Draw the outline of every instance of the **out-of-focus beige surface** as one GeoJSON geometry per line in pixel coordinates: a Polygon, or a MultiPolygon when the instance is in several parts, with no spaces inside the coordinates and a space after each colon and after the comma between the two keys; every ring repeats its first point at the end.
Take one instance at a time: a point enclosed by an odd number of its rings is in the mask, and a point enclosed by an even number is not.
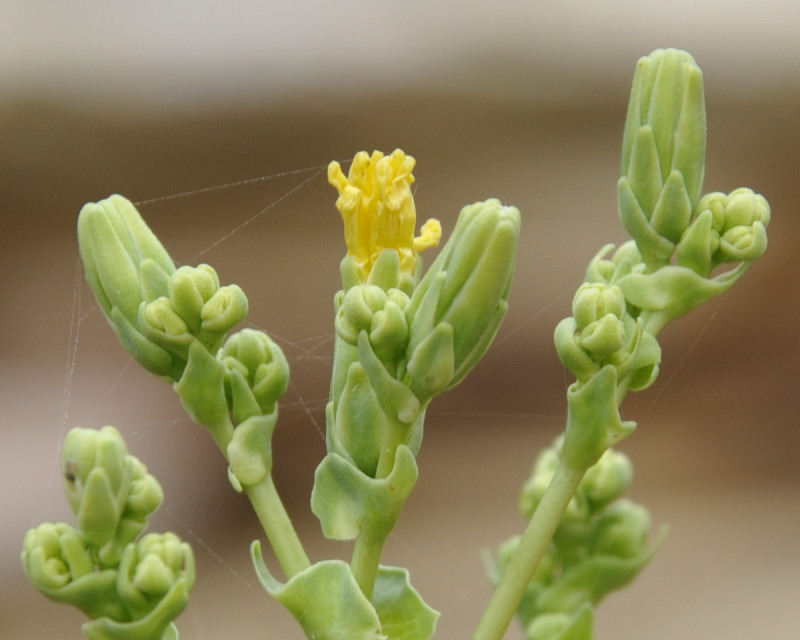
{"type": "MultiPolygon", "coordinates": [[[[0,257],[4,331],[0,337],[0,483],[3,487],[0,531],[0,637],[17,639],[80,638],[81,615],[49,603],[26,583],[17,559],[25,530],[45,520],[69,519],[58,477],[58,446],[68,427],[115,424],[163,485],[167,501],[152,523],[155,530],[173,529],[194,544],[200,568],[195,597],[179,621],[182,639],[302,637],[292,620],[262,592],[249,565],[247,546],[259,533],[246,501],[229,488],[220,456],[205,433],[188,422],[170,388],[131,365],[90,298],[78,261],[73,225],[81,204],[119,191],[132,199],[179,263],[211,262],[225,282],[240,283],[251,298],[250,322],[272,333],[284,346],[294,373],[275,441],[277,482],[315,558],[349,555],[349,546],[322,542],[307,501],[315,466],[324,453],[323,416],[331,351],[331,303],[343,251],[342,232],[324,167],[331,158],[347,162],[356,150],[403,148],[417,158],[416,202],[419,218],[438,217],[451,230],[461,205],[494,196],[522,209],[523,233],[510,313],[486,359],[461,387],[436,400],[428,414],[419,485],[387,547],[387,562],[409,566],[414,584],[442,614],[437,638],[468,638],[490,591],[479,555],[522,528],[515,499],[534,457],[563,428],[565,374],[554,353],[551,337],[591,256],[605,243],[625,241],[616,213],[615,188],[628,88],[636,57],[673,42],[692,49],[706,73],[709,132],[705,192],[749,186],[767,196],[773,208],[769,252],[729,294],[670,326],[663,335],[664,368],[654,389],[627,397],[623,414],[641,425],[624,447],[637,466],[633,497],[650,507],[655,525],[670,525],[668,541],[633,587],[608,599],[598,610],[598,639],[633,640],[795,638],[800,624],[800,439],[798,435],[800,360],[796,187],[800,173],[800,85],[794,65],[782,58],[772,77],[743,65],[736,74],[698,29],[686,38],[676,27],[626,38],[599,25],[588,33],[600,56],[623,60],[612,68],[586,56],[551,57],[553,46],[512,58],[470,39],[454,59],[433,58],[427,73],[401,75],[402,61],[389,59],[379,84],[349,78],[345,91],[310,81],[277,94],[256,91],[198,103],[70,99],[41,87],[7,93],[0,102],[0,198],[4,227],[0,257]]],[[[780,34],[795,13],[784,5],[771,18],[778,34],[768,47],[782,51],[780,34]]],[[[745,41],[746,27],[735,20],[727,36],[745,41]]],[[[268,84],[270,71],[262,64],[252,74],[268,84]]],[[[748,25],[764,38],[769,23],[748,25]]],[[[101,70],[110,78],[117,60],[101,70]]]]}

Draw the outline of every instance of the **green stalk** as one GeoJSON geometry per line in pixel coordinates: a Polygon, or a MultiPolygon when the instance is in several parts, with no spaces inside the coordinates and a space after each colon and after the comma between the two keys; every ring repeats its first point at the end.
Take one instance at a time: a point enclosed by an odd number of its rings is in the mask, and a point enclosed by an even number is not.
{"type": "Polygon", "coordinates": [[[262,482],[244,487],[263,529],[287,579],[306,569],[310,566],[310,562],[288,514],[276,490],[271,474],[267,474],[262,482]]]}
{"type": "Polygon", "coordinates": [[[553,477],[538,506],[530,520],[517,549],[511,558],[483,615],[473,636],[473,640],[501,640],[513,619],[537,567],[553,536],[570,501],[573,497],[587,469],[570,469],[562,460],[557,467],[553,477]]]}
{"type": "Polygon", "coordinates": [[[381,557],[386,537],[373,535],[369,530],[365,530],[356,538],[351,563],[351,570],[362,592],[371,601],[381,557]]]}

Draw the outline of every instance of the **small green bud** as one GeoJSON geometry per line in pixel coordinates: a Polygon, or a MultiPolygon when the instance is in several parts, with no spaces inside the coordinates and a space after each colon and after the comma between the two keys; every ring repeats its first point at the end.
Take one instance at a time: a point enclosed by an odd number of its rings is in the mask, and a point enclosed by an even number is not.
{"type": "Polygon", "coordinates": [[[119,195],[113,195],[105,200],[84,205],[78,219],[78,240],[86,277],[92,291],[110,324],[129,353],[149,371],[158,375],[174,377],[176,370],[173,356],[144,336],[139,326],[140,306],[167,294],[167,279],[176,269],[167,252],[146,224],[131,202],[119,195]]]}
{"type": "Polygon", "coordinates": [[[683,232],[690,222],[691,214],[699,198],[703,182],[706,127],[702,72],[689,53],[673,49],[660,49],[639,60],[634,76],[623,139],[622,176],[618,184],[620,216],[625,227],[634,239],[648,264],[662,264],[667,262],[683,232]]]}
{"type": "Polygon", "coordinates": [[[587,601],[576,613],[562,613],[558,612],[550,613],[543,613],[534,618],[526,627],[525,631],[527,640],[593,640],[593,609],[587,601]]]}
{"type": "Polygon", "coordinates": [[[264,332],[251,329],[244,329],[231,335],[220,350],[217,357],[225,367],[225,391],[235,419],[239,423],[254,415],[265,415],[274,412],[277,401],[285,394],[289,383],[289,364],[279,346],[264,332]]]}
{"type": "Polygon", "coordinates": [[[620,277],[632,272],[642,272],[645,268],[641,255],[634,240],[625,243],[618,248],[609,260],[606,256],[615,246],[611,244],[605,245],[592,259],[587,269],[585,281],[591,283],[603,283],[608,285],[615,284],[620,277]]]}
{"type": "MultiPolygon", "coordinates": [[[[380,359],[394,368],[398,359],[404,351],[408,338],[408,328],[405,311],[410,299],[403,291],[393,288],[386,290],[379,286],[370,284],[357,284],[344,292],[338,305],[336,320],[337,335],[346,342],[353,345],[357,344],[359,332],[364,331],[368,333],[371,345],[380,359]]],[[[387,255],[396,255],[395,251],[387,255]]]]}
{"type": "Polygon", "coordinates": [[[468,374],[489,347],[507,310],[520,226],[520,216],[517,208],[504,206],[497,200],[489,199],[463,208],[452,235],[413,293],[407,313],[409,320],[409,340],[405,381],[419,398],[429,398],[457,384],[468,374]]]}
{"type": "MultiPolygon", "coordinates": [[[[142,284],[140,280],[140,269],[144,261],[150,260],[164,272],[170,274],[175,271],[174,264],[165,249],[145,223],[132,203],[122,196],[114,195],[97,203],[88,203],[82,208],[78,220],[78,239],[87,279],[92,290],[106,315],[114,308],[119,308],[131,324],[136,320],[139,305],[142,300],[142,284]]],[[[153,288],[151,283],[147,283],[146,288],[153,288]]]]}
{"type": "Polygon", "coordinates": [[[164,628],[186,606],[190,592],[195,580],[195,562],[191,547],[172,533],[151,533],[144,536],[136,543],[128,546],[124,553],[120,564],[117,585],[119,595],[134,618],[142,618],[153,612],[165,598],[174,599],[169,608],[171,616],[164,621],[164,628]]]}
{"type": "Polygon", "coordinates": [[[22,555],[23,566],[37,587],[47,590],[56,590],[75,580],[92,573],[94,567],[83,537],[79,531],[64,523],[43,523],[38,527],[27,532],[24,541],[24,549],[22,555]]]}
{"type": "Polygon", "coordinates": [[[600,515],[592,539],[592,554],[597,555],[611,556],[623,558],[635,558],[647,553],[649,535],[651,527],[651,522],[649,514],[646,508],[627,499],[621,499],[600,515]]]}
{"type": "Polygon", "coordinates": [[[621,318],[625,311],[625,299],[619,287],[595,282],[587,283],[581,285],[574,296],[572,305],[573,315],[580,330],[584,330],[588,326],[602,319],[609,314],[621,318]]]}
{"type": "Polygon", "coordinates": [[[43,523],[25,534],[21,559],[24,570],[35,587],[51,600],[76,606],[90,616],[106,615],[114,610],[116,570],[110,569],[96,571],[86,540],[79,531],[64,523],[43,523]]]}
{"type": "Polygon", "coordinates": [[[543,613],[535,618],[526,628],[526,636],[528,640],[559,640],[563,631],[567,629],[571,618],[570,614],[562,613],[543,613]]]}
{"type": "Polygon", "coordinates": [[[196,267],[182,266],[169,278],[169,297],[177,315],[181,317],[195,334],[200,328],[200,317],[203,306],[216,292],[220,286],[219,279],[214,269],[205,263],[196,267]]]}
{"type": "Polygon", "coordinates": [[[579,486],[579,492],[584,495],[592,511],[597,511],[621,497],[628,490],[633,478],[633,466],[629,458],[624,453],[609,449],[600,457],[597,463],[588,469],[579,486]]]}
{"type": "Polygon", "coordinates": [[[617,285],[600,282],[586,282],[578,288],[573,299],[573,318],[568,318],[559,323],[554,334],[554,339],[558,354],[563,363],[574,373],[579,381],[584,382],[597,373],[603,364],[625,362],[631,357],[631,348],[635,348],[637,325],[627,312],[625,298],[622,291],[617,285]]]}
{"type": "Polygon", "coordinates": [[[139,324],[144,336],[171,354],[184,365],[188,355],[188,348],[194,339],[187,324],[177,312],[169,299],[162,296],[153,301],[142,306],[139,324]]]}
{"type": "Polygon", "coordinates": [[[139,460],[128,454],[123,439],[115,428],[107,426],[99,430],[75,428],[68,433],[62,449],[62,459],[67,499],[78,520],[79,526],[88,543],[97,548],[99,560],[107,566],[112,566],[118,561],[122,548],[136,537],[146,525],[147,518],[161,503],[163,495],[159,484],[139,460]]]}
{"type": "Polygon", "coordinates": [[[220,286],[217,274],[209,265],[176,268],[166,251],[130,202],[121,196],[114,195],[102,202],[85,204],[78,219],[78,234],[81,254],[90,287],[124,347],[147,370],[174,382],[180,379],[188,357],[189,345],[197,339],[212,353],[216,353],[228,331],[246,316],[248,309],[247,297],[237,285],[220,286]]]}
{"type": "Polygon", "coordinates": [[[765,198],[747,188],[739,188],[727,194],[716,192],[703,196],[697,206],[694,220],[684,233],[677,248],[677,260],[679,265],[687,267],[704,277],[708,277],[717,265],[728,262],[749,262],[763,255],[767,246],[766,228],[770,219],[770,207],[765,198]]]}

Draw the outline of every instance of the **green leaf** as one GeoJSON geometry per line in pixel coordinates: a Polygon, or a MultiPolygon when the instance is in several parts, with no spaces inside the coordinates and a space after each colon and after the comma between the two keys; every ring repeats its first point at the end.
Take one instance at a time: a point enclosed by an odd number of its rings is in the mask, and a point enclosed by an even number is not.
{"type": "Polygon", "coordinates": [[[372,600],[381,621],[383,633],[391,640],[427,640],[432,637],[440,614],[425,603],[418,592],[410,584],[408,570],[401,568],[380,566],[376,581],[372,600]]]}
{"type": "Polygon", "coordinates": [[[263,561],[259,541],[254,541],[251,546],[251,558],[263,587],[289,610],[303,628],[308,638],[315,640],[389,640],[381,631],[381,622],[375,609],[360,589],[347,563],[340,560],[329,560],[317,563],[294,576],[285,584],[278,582],[270,573],[263,561]]]}
{"type": "Polygon", "coordinates": [[[571,469],[586,469],[595,464],[606,450],[633,432],[636,426],[635,422],[621,420],[616,397],[617,379],[616,368],[612,365],[607,365],[584,384],[576,383],[570,386],[567,393],[568,405],[567,427],[561,456],[571,469]]]}
{"type": "Polygon", "coordinates": [[[388,536],[418,478],[418,471],[414,455],[406,445],[400,445],[397,449],[394,466],[387,478],[375,479],[367,476],[351,463],[337,453],[329,453],[317,467],[311,500],[312,510],[320,520],[324,535],[332,539],[355,539],[363,529],[388,536]]]}

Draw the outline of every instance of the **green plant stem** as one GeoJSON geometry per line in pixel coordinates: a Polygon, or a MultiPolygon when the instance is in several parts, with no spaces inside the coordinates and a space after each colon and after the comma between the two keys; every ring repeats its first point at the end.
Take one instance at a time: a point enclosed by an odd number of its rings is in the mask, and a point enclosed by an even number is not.
{"type": "Polygon", "coordinates": [[[363,530],[355,540],[353,554],[351,562],[351,569],[362,592],[367,598],[371,600],[383,549],[387,537],[374,535],[368,530],[363,530]]]}
{"type": "Polygon", "coordinates": [[[289,516],[276,490],[271,474],[267,474],[264,480],[257,484],[245,486],[245,490],[275,554],[287,579],[306,569],[310,566],[310,562],[291,521],[289,516]]]}
{"type": "Polygon", "coordinates": [[[526,591],[536,569],[554,534],[569,503],[587,469],[574,469],[567,466],[562,460],[557,467],[553,477],[539,504],[530,520],[517,549],[507,565],[473,636],[473,640],[501,640],[512,620],[526,591]]]}

